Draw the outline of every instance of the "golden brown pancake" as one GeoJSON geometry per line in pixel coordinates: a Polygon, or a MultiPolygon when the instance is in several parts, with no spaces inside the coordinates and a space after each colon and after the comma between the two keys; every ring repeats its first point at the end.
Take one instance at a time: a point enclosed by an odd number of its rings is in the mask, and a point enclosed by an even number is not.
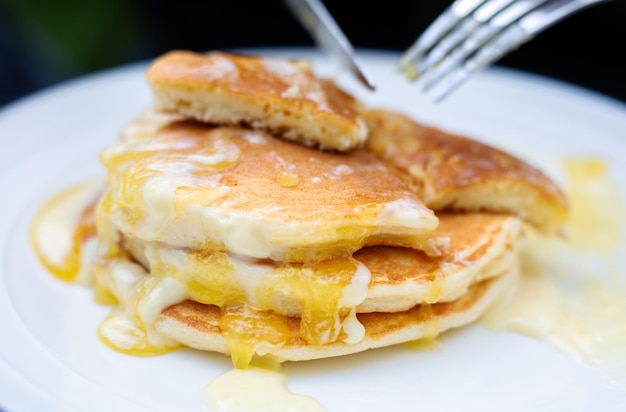
{"type": "Polygon", "coordinates": [[[391,245],[421,249],[433,254],[439,253],[435,240],[429,237],[439,222],[433,212],[424,205],[403,179],[369,151],[361,149],[345,153],[324,152],[279,139],[264,132],[232,127],[210,127],[199,123],[181,121],[168,124],[149,135],[142,129],[134,139],[131,132],[126,132],[122,141],[104,151],[100,157],[107,170],[107,191],[98,211],[100,222],[109,222],[125,235],[147,241],[158,241],[173,247],[185,247],[197,250],[226,250],[237,255],[286,262],[314,261],[334,256],[348,256],[365,245],[391,245]]]}
{"type": "Polygon", "coordinates": [[[364,114],[370,130],[367,146],[375,154],[411,177],[419,197],[433,210],[499,211],[516,215],[545,231],[554,231],[564,224],[567,214],[567,205],[564,195],[556,185],[540,171],[514,156],[470,138],[450,134],[434,128],[422,125],[402,114],[384,110],[372,110],[364,114]]]}
{"type": "Polygon", "coordinates": [[[314,145],[326,149],[344,151],[362,146],[367,136],[367,128],[359,115],[360,105],[356,100],[331,82],[317,79],[308,64],[302,61],[289,61],[219,52],[204,54],[181,51],[175,51],[166,54],[155,61],[147,73],[147,79],[152,88],[156,109],[176,113],[198,120],[215,124],[237,125],[242,124],[271,131],[275,134],[310,146],[314,145]]]}
{"type": "MultiPolygon", "coordinates": [[[[497,277],[485,280],[470,287],[469,291],[460,298],[451,302],[416,306],[406,311],[389,313],[379,312],[357,315],[359,322],[365,327],[365,336],[360,342],[351,344],[340,341],[324,345],[310,344],[299,335],[299,318],[266,313],[255,318],[230,314],[216,306],[187,301],[169,307],[163,311],[156,321],[157,330],[189,347],[203,350],[221,352],[226,354],[241,353],[241,349],[238,345],[242,340],[247,345],[257,346],[257,354],[270,356],[281,361],[299,361],[339,356],[426,338],[431,338],[444,331],[471,323],[505,295],[517,276],[517,266],[497,277]],[[229,316],[240,323],[224,322],[224,318],[229,316]],[[255,321],[264,316],[267,321],[263,323],[255,321]],[[230,331],[223,328],[227,324],[232,325],[230,331]],[[272,345],[272,340],[286,343],[272,345]],[[263,343],[258,343],[264,339],[268,339],[263,343]]],[[[238,358],[232,359],[238,366],[238,358]]]]}
{"type": "MultiPolygon", "coordinates": [[[[363,335],[362,326],[356,319],[355,314],[382,312],[402,312],[421,304],[450,302],[462,298],[475,283],[516,270],[520,222],[517,218],[494,214],[466,214],[443,214],[435,235],[447,239],[448,247],[441,257],[429,257],[422,252],[408,248],[392,247],[366,247],[355,253],[355,257],[338,257],[320,262],[297,264],[244,259],[220,251],[193,251],[185,249],[174,249],[159,243],[148,243],[126,238],[121,245],[137,261],[142,262],[145,270],[122,256],[102,265],[96,274],[98,288],[110,292],[122,304],[117,313],[127,313],[140,318],[144,325],[169,305],[145,309],[152,306],[152,293],[165,294],[172,287],[176,290],[175,299],[188,299],[197,303],[221,308],[249,308],[232,321],[238,323],[251,321],[263,325],[285,315],[299,320],[299,337],[316,346],[342,341],[357,344],[363,335]],[[133,286],[141,293],[132,299],[125,291],[131,277],[144,286],[133,286]],[[163,281],[169,282],[165,289],[163,281]]],[[[282,337],[270,330],[263,346],[273,342],[272,349],[282,337]]],[[[109,334],[111,322],[107,321],[102,328],[104,335],[109,334]]],[[[252,350],[245,341],[239,343],[244,352],[252,350]]],[[[222,327],[231,327],[227,321],[222,327]]]]}

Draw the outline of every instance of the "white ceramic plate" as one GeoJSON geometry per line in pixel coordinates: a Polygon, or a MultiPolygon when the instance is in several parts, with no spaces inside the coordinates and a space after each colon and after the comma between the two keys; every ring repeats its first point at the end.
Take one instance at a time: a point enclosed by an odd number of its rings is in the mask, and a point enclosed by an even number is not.
{"type": "MultiPolygon", "coordinates": [[[[100,149],[114,141],[121,127],[150,106],[150,94],[144,79],[145,64],[124,67],[72,81],[20,101],[0,112],[0,349],[0,407],[12,411],[95,410],[110,411],[202,411],[199,392],[208,381],[231,368],[229,359],[221,355],[182,351],[151,359],[125,356],[102,346],[96,335],[96,327],[110,309],[92,303],[92,291],[56,280],[39,265],[28,244],[27,228],[37,208],[54,193],[72,183],[103,175],[97,160],[100,149]]],[[[626,389],[609,383],[597,369],[579,364],[546,344],[516,334],[492,331],[478,324],[445,335],[441,349],[417,352],[403,345],[347,357],[285,365],[291,391],[313,396],[332,411],[429,410],[532,411],[626,411],[626,389]]],[[[361,53],[364,62],[379,84],[379,92],[370,94],[342,75],[339,81],[370,104],[401,110],[424,122],[480,139],[511,151],[536,164],[557,180],[561,179],[555,162],[567,155],[596,154],[613,164],[612,179],[626,189],[626,107],[618,102],[564,84],[508,70],[490,69],[472,80],[440,105],[432,104],[393,70],[398,55],[374,51],[361,53]]],[[[320,56],[304,51],[271,50],[271,54],[309,55],[322,74],[338,74],[337,70],[320,56]]]]}

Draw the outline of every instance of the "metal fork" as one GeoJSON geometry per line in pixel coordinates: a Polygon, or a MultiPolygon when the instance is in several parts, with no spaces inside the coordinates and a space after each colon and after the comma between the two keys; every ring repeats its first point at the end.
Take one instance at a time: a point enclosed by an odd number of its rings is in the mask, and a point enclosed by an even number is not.
{"type": "Polygon", "coordinates": [[[438,17],[400,58],[399,69],[405,73],[410,80],[421,80],[423,92],[434,91],[434,102],[440,102],[474,73],[496,61],[550,26],[584,8],[608,0],[457,0],[438,17]]]}
{"type": "Polygon", "coordinates": [[[366,71],[356,55],[352,46],[333,18],[320,0],[284,0],[285,4],[292,13],[315,40],[318,45],[329,52],[342,63],[358,81],[370,90],[375,90],[375,84],[372,78],[366,71]]]}

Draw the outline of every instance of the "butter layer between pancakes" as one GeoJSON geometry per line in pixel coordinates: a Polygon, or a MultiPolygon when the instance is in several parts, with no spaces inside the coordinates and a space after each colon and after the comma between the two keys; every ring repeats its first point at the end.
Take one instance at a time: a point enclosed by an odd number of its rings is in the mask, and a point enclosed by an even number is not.
{"type": "Polygon", "coordinates": [[[299,318],[267,313],[263,323],[257,323],[255,318],[245,314],[226,314],[217,306],[188,301],[168,307],[156,320],[156,329],[163,334],[193,348],[230,354],[237,367],[239,361],[245,361],[255,353],[272,357],[280,361],[299,361],[345,355],[387,346],[424,339],[431,339],[449,329],[466,325],[474,321],[507,294],[516,281],[519,269],[517,264],[497,276],[472,285],[464,295],[454,301],[419,305],[403,312],[378,312],[358,314],[356,318],[363,328],[363,338],[357,342],[347,342],[340,340],[322,345],[307,342],[300,334],[299,318]],[[270,343],[258,342],[259,336],[270,337],[270,343]],[[233,329],[227,330],[224,325],[230,325],[233,329]],[[250,346],[255,349],[250,353],[250,346]]]}
{"type": "Polygon", "coordinates": [[[424,250],[430,254],[440,253],[431,234],[439,220],[411,190],[402,178],[367,150],[357,150],[344,154],[321,152],[276,138],[264,132],[230,127],[213,127],[186,121],[172,121],[155,118],[133,126],[122,134],[121,140],[101,153],[101,160],[107,171],[107,190],[98,208],[99,236],[107,236],[106,226],[111,225],[129,237],[161,242],[173,247],[200,250],[225,250],[240,256],[286,262],[318,261],[333,256],[347,256],[367,245],[401,246],[424,250]]]}
{"type": "Polygon", "coordinates": [[[445,252],[441,256],[431,257],[410,248],[373,246],[363,248],[350,257],[337,257],[318,262],[306,264],[247,259],[225,252],[176,249],[160,243],[147,243],[137,239],[124,238],[124,248],[153,275],[174,277],[185,284],[192,300],[222,306],[234,305],[244,301],[261,310],[272,310],[288,316],[308,316],[313,308],[320,306],[320,301],[326,301],[328,317],[342,309],[356,309],[358,313],[383,311],[388,312],[403,311],[421,303],[431,303],[454,300],[466,292],[470,284],[500,274],[515,263],[521,232],[520,219],[504,215],[475,213],[463,214],[444,213],[440,215],[440,225],[433,234],[447,241],[445,252]]]}
{"type": "Polygon", "coordinates": [[[246,364],[253,354],[283,345],[281,328],[275,329],[282,316],[298,317],[298,336],[312,346],[338,343],[359,344],[366,331],[356,315],[362,313],[406,311],[418,305],[453,301],[465,295],[475,283],[516,269],[520,223],[517,218],[490,214],[445,214],[435,234],[448,240],[447,250],[441,257],[429,257],[421,252],[401,247],[371,247],[362,249],[352,257],[340,257],[310,264],[286,264],[242,259],[223,252],[174,249],[161,244],[125,239],[122,247],[131,254],[100,262],[95,271],[98,289],[114,296],[120,305],[117,314],[103,323],[102,333],[111,344],[119,348],[119,323],[127,322],[135,325],[135,335],[147,335],[147,341],[158,347],[160,340],[153,328],[154,321],[167,306],[186,300],[222,308],[220,328],[235,334],[226,336],[240,366],[246,364]],[[253,338],[240,336],[244,329],[254,330],[260,328],[266,331],[253,338]],[[129,297],[126,292],[129,278],[138,285],[129,297]],[[143,267],[133,264],[132,260],[142,262],[143,267]],[[237,324],[245,326],[239,333],[237,324]]]}

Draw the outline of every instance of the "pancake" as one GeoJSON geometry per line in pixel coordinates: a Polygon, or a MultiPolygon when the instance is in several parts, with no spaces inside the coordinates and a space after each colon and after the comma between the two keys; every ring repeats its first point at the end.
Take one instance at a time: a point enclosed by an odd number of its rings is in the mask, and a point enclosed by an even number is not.
{"type": "Polygon", "coordinates": [[[272,329],[273,319],[298,319],[297,337],[316,349],[330,345],[355,345],[354,352],[373,344],[365,339],[367,332],[358,317],[408,312],[417,306],[440,305],[463,300],[477,284],[517,270],[517,241],[521,231],[519,218],[505,214],[439,212],[439,218],[421,202],[406,172],[378,155],[370,146],[345,153],[323,152],[279,139],[263,131],[229,126],[212,126],[174,117],[151,114],[133,124],[122,133],[119,143],[102,152],[101,160],[107,169],[107,191],[97,211],[101,254],[95,270],[99,290],[121,302],[117,310],[100,325],[101,338],[117,349],[133,352],[160,351],[178,343],[187,344],[185,329],[163,334],[157,325],[167,307],[185,300],[226,311],[227,315],[219,320],[236,364],[244,367],[254,354],[285,347],[284,335],[272,329]],[[260,348],[226,331],[251,323],[264,331],[259,333],[260,348]],[[114,341],[121,327],[140,337],[133,343],[114,341]],[[127,279],[133,279],[135,293],[129,298],[127,279]],[[131,261],[143,262],[143,269],[131,261]]]}
{"type": "Polygon", "coordinates": [[[359,322],[364,326],[365,332],[364,338],[356,343],[347,343],[340,341],[324,345],[311,345],[299,335],[299,319],[274,314],[268,315],[271,320],[263,324],[254,323],[254,317],[250,323],[250,317],[241,316],[240,323],[235,325],[235,330],[225,332],[223,318],[229,315],[217,306],[200,304],[191,300],[167,307],[156,320],[156,330],[189,347],[209,351],[219,352],[232,355],[235,366],[244,367],[250,359],[244,359],[251,354],[238,346],[243,340],[245,345],[256,347],[256,354],[266,355],[281,361],[300,361],[346,355],[368,350],[426,338],[431,338],[449,329],[466,325],[476,320],[508,292],[516,278],[518,268],[514,267],[497,277],[483,281],[472,286],[467,293],[453,302],[419,305],[406,311],[389,313],[379,312],[357,315],[359,322]],[[274,338],[278,341],[286,341],[283,345],[260,344],[258,336],[274,338]]]}
{"type": "Polygon", "coordinates": [[[219,52],[203,54],[175,50],[155,60],[146,75],[153,92],[155,109],[177,113],[196,120],[221,125],[233,125],[246,124],[258,129],[265,129],[283,137],[310,146],[318,146],[324,149],[344,151],[362,146],[367,136],[366,125],[359,115],[360,105],[354,98],[337,87],[334,83],[316,78],[308,63],[301,61],[289,61],[219,52]]]}
{"type": "MultiPolygon", "coordinates": [[[[299,336],[311,345],[362,342],[364,330],[355,315],[364,313],[403,312],[421,304],[450,302],[462,298],[476,283],[516,270],[521,221],[499,214],[443,214],[436,235],[448,239],[449,246],[441,257],[430,257],[414,249],[395,247],[364,247],[352,257],[341,257],[311,264],[287,264],[276,262],[244,260],[222,252],[173,249],[161,244],[125,239],[122,246],[131,256],[119,256],[96,265],[95,275],[98,289],[112,295],[120,304],[114,315],[103,323],[101,334],[111,346],[146,347],[158,348],[162,340],[153,329],[154,318],[169,305],[185,299],[209,306],[246,310],[235,323],[263,317],[254,321],[261,325],[277,316],[298,318],[299,336]],[[121,345],[115,342],[118,324],[124,322],[126,329],[134,325],[133,336],[146,336],[132,346],[126,339],[121,345]],[[156,299],[152,296],[169,296],[174,298],[156,299]],[[143,267],[133,264],[133,260],[143,263],[143,267]]],[[[275,346],[280,346],[278,336],[272,341],[275,332],[270,332],[267,338],[275,346]]]]}
{"type": "MultiPolygon", "coordinates": [[[[434,213],[423,204],[403,179],[368,151],[361,149],[342,154],[318,151],[276,138],[264,132],[232,127],[212,127],[188,121],[168,123],[151,134],[143,126],[125,132],[123,140],[103,151],[101,160],[107,170],[107,190],[98,209],[100,226],[111,225],[128,237],[161,242],[173,247],[201,250],[226,250],[240,256],[286,262],[316,261],[334,256],[348,256],[365,245],[386,245],[416,248],[431,254],[438,254],[437,241],[429,236],[439,222],[434,213]]],[[[103,228],[99,232],[102,236],[108,231],[103,228]]]]}
{"type": "Polygon", "coordinates": [[[438,129],[422,125],[400,113],[383,110],[370,110],[365,115],[370,131],[367,147],[374,153],[389,164],[409,175],[419,197],[433,210],[500,211],[518,216],[545,232],[555,232],[563,226],[567,217],[567,203],[563,194],[556,184],[540,171],[523,161],[507,153],[472,139],[447,133],[438,129]]]}

